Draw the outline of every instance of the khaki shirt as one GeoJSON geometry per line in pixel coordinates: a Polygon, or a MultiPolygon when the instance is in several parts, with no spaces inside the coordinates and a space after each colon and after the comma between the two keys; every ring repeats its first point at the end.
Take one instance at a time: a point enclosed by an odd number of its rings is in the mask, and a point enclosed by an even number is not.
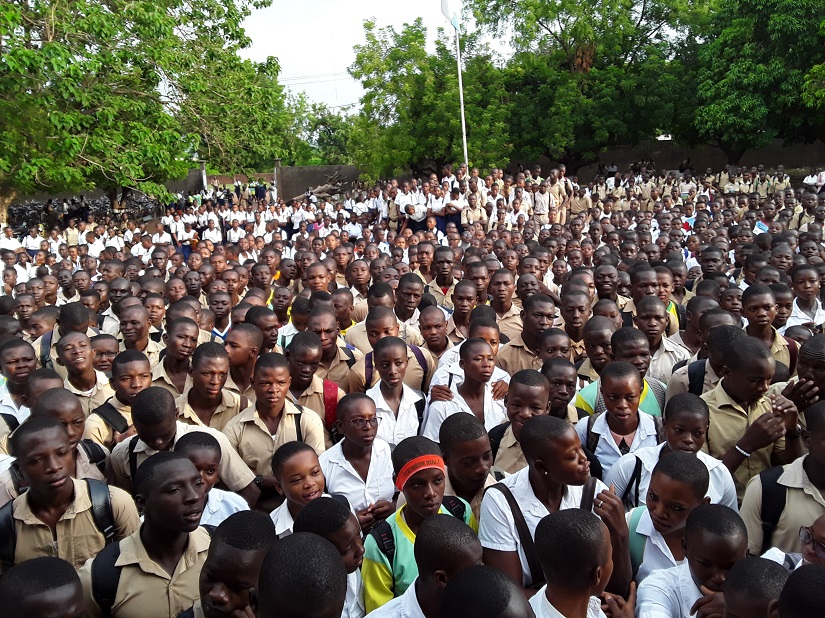
{"type": "MultiPolygon", "coordinates": [[[[199,528],[189,534],[189,541],[171,576],[149,556],[140,538],[139,530],[120,542],[121,553],[115,565],[121,568],[120,578],[112,607],[112,616],[119,618],[174,618],[181,612],[191,607],[199,595],[199,578],[202,567],[207,557],[211,537],[203,528],[199,528]]],[[[78,572],[83,586],[85,601],[85,617],[97,618],[103,615],[93,598],[91,576],[93,560],[88,560],[78,572]]]]}
{"type": "MultiPolygon", "coordinates": [[[[74,500],[57,522],[55,533],[34,515],[29,505],[28,492],[14,499],[12,508],[16,533],[15,564],[37,557],[54,556],[69,562],[76,570],[105,547],[105,537],[95,523],[92,513],[92,506],[86,481],[69,478],[74,486],[74,500]]],[[[139,516],[132,498],[124,491],[115,487],[109,487],[116,541],[127,537],[139,527],[139,516]]]]}
{"type": "Polygon", "coordinates": [[[451,342],[448,338],[447,342],[447,346],[442,352],[437,354],[429,348],[426,342],[421,348],[428,350],[433,357],[435,361],[436,367],[437,367],[441,358],[444,354],[446,352],[452,348],[455,347],[452,341],[451,342]]]}
{"type": "Polygon", "coordinates": [[[519,334],[508,343],[499,348],[496,358],[496,365],[511,375],[523,369],[534,369],[540,371],[543,363],[539,356],[530,351],[519,334]]]}
{"type": "MultiPolygon", "coordinates": [[[[160,352],[166,347],[163,343],[157,342],[150,338],[149,339],[146,348],[142,352],[146,355],[149,360],[151,367],[154,367],[160,363],[160,352]]],[[[118,349],[122,352],[126,350],[125,344],[121,341],[118,349]]]]}
{"type": "MultiPolygon", "coordinates": [[[[253,405],[249,406],[226,425],[223,431],[233,449],[239,454],[245,465],[257,475],[269,476],[273,474],[271,464],[273,453],[283,444],[297,440],[296,423],[295,415],[299,413],[298,407],[286,400],[277,431],[273,436],[253,405]]],[[[319,456],[325,449],[323,427],[319,415],[306,410],[301,415],[300,420],[303,441],[313,448],[319,456]]]]}
{"type": "Polygon", "coordinates": [[[790,368],[790,362],[791,356],[788,342],[776,329],[772,327],[774,334],[774,340],[771,346],[771,353],[776,361],[783,363],[792,373],[795,373],[795,368],[790,368]]]}
{"type": "MultiPolygon", "coordinates": [[[[114,444],[114,429],[106,423],[106,421],[92,410],[86,420],[84,429],[83,438],[90,440],[108,448],[112,448],[114,444]]],[[[129,425],[132,426],[131,406],[122,403],[115,395],[106,400],[119,412],[123,415],[129,425]]]]}
{"type": "MultiPolygon", "coordinates": [[[[680,368],[673,373],[667,383],[666,398],[666,402],[677,394],[683,393],[687,393],[689,388],[688,365],[698,359],[695,357],[691,357],[686,366],[680,368]]],[[[706,393],[714,389],[720,380],[720,376],[717,376],[710,364],[706,362],[703,383],[703,389],[702,394],[706,393]]]]}
{"type": "Polygon", "coordinates": [[[454,307],[452,300],[452,296],[457,282],[454,278],[446,292],[444,292],[442,287],[434,279],[426,285],[425,292],[433,295],[438,305],[445,308],[452,310],[454,307]]]}
{"type": "MultiPolygon", "coordinates": [[[[351,365],[355,366],[350,357],[351,355],[356,362],[362,358],[363,354],[357,349],[351,350],[341,346],[338,346],[336,355],[333,359],[328,367],[321,363],[316,371],[315,378],[326,379],[339,384],[346,394],[348,392],[349,374],[351,370],[351,365]]],[[[324,406],[321,406],[322,411],[324,406]]]]}
{"type": "MultiPolygon", "coordinates": [[[[372,349],[367,337],[365,321],[362,321],[349,328],[345,337],[345,342],[354,347],[363,354],[369,353],[372,349]]],[[[398,320],[399,328],[399,337],[409,345],[415,345],[419,346],[423,345],[423,339],[419,330],[398,320]]]]}
{"type": "Polygon", "coordinates": [[[527,462],[519,442],[515,439],[511,425],[505,431],[499,446],[494,463],[495,466],[512,475],[527,466],[527,462]]]}
{"type": "MultiPolygon", "coordinates": [[[[424,348],[420,347],[426,368],[422,368],[412,349],[408,345],[407,352],[408,363],[403,383],[417,391],[428,392],[430,381],[436,369],[436,364],[430,352],[424,348]]],[[[358,361],[353,367],[349,375],[349,393],[358,392],[364,392],[379,382],[380,378],[378,371],[374,366],[374,360],[371,354],[368,358],[373,365],[371,384],[366,384],[366,356],[358,361]]]]}
{"type": "MultiPolygon", "coordinates": [[[[86,452],[82,447],[78,447],[75,462],[75,471],[74,478],[79,479],[91,479],[105,482],[106,478],[96,464],[90,461],[86,452]]],[[[13,500],[19,495],[19,489],[12,474],[12,469],[10,468],[0,473],[0,507],[13,500]]],[[[109,454],[106,450],[106,463],[108,463],[108,458],[109,454]]]]}
{"type": "MultiPolygon", "coordinates": [[[[819,489],[812,484],[803,467],[807,454],[784,466],[777,483],[784,488],[785,498],[785,505],[771,538],[771,546],[778,548],[785,552],[801,553],[804,547],[799,539],[799,530],[801,526],[810,526],[818,518],[825,513],[825,499],[819,489]]],[[[760,555],[764,536],[762,526],[761,513],[763,496],[761,478],[757,476],[751,479],[747,486],[740,511],[748,532],[749,552],[753,555],[760,555]]]]}
{"type": "Polygon", "coordinates": [[[429,276],[422,274],[420,268],[417,269],[412,272],[417,275],[425,284],[426,285],[431,282],[434,278],[433,276],[429,276]]]}
{"type": "MultiPolygon", "coordinates": [[[[230,420],[240,413],[241,409],[241,396],[234,392],[226,389],[221,390],[221,400],[217,407],[213,413],[208,426],[221,432],[230,420]]],[[[189,391],[176,398],[176,407],[178,411],[178,418],[179,422],[202,427],[206,426],[191,406],[188,400],[189,391]]]]}
{"type": "Polygon", "coordinates": [[[507,336],[511,341],[521,335],[523,327],[523,320],[521,316],[522,309],[513,302],[510,309],[503,314],[496,313],[501,334],[507,336]]]}
{"type": "Polygon", "coordinates": [[[230,372],[227,376],[226,382],[224,386],[224,390],[229,390],[239,395],[247,398],[249,402],[254,403],[256,400],[256,396],[253,388],[251,382],[242,389],[237,385],[232,377],[230,372]]]}
{"type": "Polygon", "coordinates": [[[447,322],[447,337],[450,342],[454,344],[457,344],[463,341],[465,337],[457,328],[455,324],[454,320],[451,315],[447,322]]]}
{"type": "Polygon", "coordinates": [[[578,383],[580,389],[590,383],[598,380],[598,374],[593,367],[590,358],[585,358],[577,371],[578,383]]]}
{"type": "MultiPolygon", "coordinates": [[[[324,433],[325,449],[331,448],[332,444],[328,429],[325,422],[326,414],[326,409],[324,401],[324,380],[315,373],[310,384],[296,400],[293,394],[290,392],[289,397],[292,402],[301,406],[306,410],[310,410],[317,413],[322,422],[324,433]]],[[[336,403],[342,399],[347,393],[336,385],[336,403]]]]}
{"type": "MultiPolygon", "coordinates": [[[[679,332],[679,327],[678,318],[669,311],[665,311],[668,318],[668,326],[664,334],[669,337],[679,332]]],[[[619,309],[623,313],[630,313],[635,319],[636,313],[635,302],[631,299],[628,299],[623,309],[619,309]]]]}
{"type": "Polygon", "coordinates": [[[165,369],[163,360],[152,367],[152,385],[166,389],[176,398],[191,389],[192,385],[192,379],[191,375],[187,374],[185,380],[184,390],[182,392],[177,389],[165,369]]]}
{"type": "MultiPolygon", "coordinates": [[[[216,438],[221,448],[221,460],[219,468],[219,474],[220,478],[230,490],[236,492],[245,488],[254,481],[255,474],[249,468],[230,444],[225,435],[219,431],[205,427],[186,424],[178,421],[176,427],[175,443],[184,435],[192,431],[204,431],[216,438]]],[[[131,490],[131,473],[129,459],[129,448],[131,438],[118,443],[112,451],[110,458],[110,465],[107,473],[112,483],[131,490]]],[[[138,440],[134,449],[138,468],[146,459],[157,453],[142,441],[138,440]]]]}
{"type": "MultiPolygon", "coordinates": [[[[771,413],[772,406],[767,394],[746,408],[741,404],[734,402],[723,388],[724,377],[713,390],[702,395],[710,410],[710,424],[703,450],[713,456],[719,459],[739,441],[751,424],[764,414],[771,413]]],[[[781,453],[785,448],[785,437],[780,437],[773,444],[753,452],[740,466],[733,475],[738,497],[741,501],[745,487],[750,479],[772,466],[771,457],[774,453],[781,453]]]]}
{"type": "Polygon", "coordinates": [[[689,359],[692,353],[689,350],[671,341],[667,337],[663,337],[660,346],[652,356],[646,376],[654,378],[666,384],[668,383],[672,375],[674,365],[681,361],[689,359]]]}
{"type": "Polygon", "coordinates": [[[67,377],[64,381],[64,387],[71,392],[76,395],[87,418],[91,411],[102,405],[110,398],[114,396],[114,391],[110,385],[110,381],[103,372],[95,370],[96,378],[96,383],[90,392],[80,391],[72,385],[67,377]]]}

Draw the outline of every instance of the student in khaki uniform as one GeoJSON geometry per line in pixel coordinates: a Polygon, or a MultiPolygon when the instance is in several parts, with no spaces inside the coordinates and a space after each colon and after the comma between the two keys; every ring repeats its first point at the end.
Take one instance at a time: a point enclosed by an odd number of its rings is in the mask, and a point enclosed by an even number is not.
{"type": "Polygon", "coordinates": [[[288,363],[284,355],[269,353],[259,357],[253,376],[253,386],[257,400],[228,423],[223,431],[233,449],[238,453],[245,464],[255,475],[254,482],[262,491],[259,508],[270,510],[277,501],[276,480],[272,472],[271,461],[275,450],[284,443],[296,440],[306,442],[319,454],[325,450],[323,424],[318,414],[307,410],[299,410],[288,398],[291,380],[288,363]]]}
{"type": "MultiPolygon", "coordinates": [[[[105,482],[104,472],[109,453],[105,448],[94,448],[81,441],[84,428],[85,415],[77,398],[63,388],[61,379],[51,370],[37,370],[53,374],[49,376],[32,376],[30,383],[34,382],[37,388],[44,388],[32,410],[30,418],[51,418],[60,422],[67,431],[75,465],[70,473],[72,477],[79,479],[93,479],[105,482]]],[[[21,484],[25,492],[25,483],[15,467],[11,467],[0,473],[0,507],[20,495],[21,484]]]]}
{"type": "Polygon", "coordinates": [[[151,365],[155,366],[160,363],[160,353],[165,347],[162,343],[156,342],[149,337],[149,313],[140,303],[120,308],[120,332],[122,336],[121,351],[128,349],[135,349],[141,351],[149,358],[151,365]]]}
{"type": "Polygon", "coordinates": [[[792,376],[796,371],[796,359],[798,355],[798,344],[794,341],[788,341],[772,326],[777,314],[776,298],[770,287],[760,284],[755,284],[748,287],[742,294],[742,315],[749,321],[745,330],[747,334],[760,340],[770,347],[772,355],[776,361],[785,364],[792,376]]]}
{"type": "Polygon", "coordinates": [[[111,449],[114,445],[133,434],[131,407],[137,394],[152,385],[152,376],[149,361],[143,353],[136,350],[127,350],[118,354],[112,362],[112,376],[110,383],[114,389],[114,394],[101,406],[91,411],[86,421],[83,437],[111,449]]]}
{"type": "Polygon", "coordinates": [[[162,360],[152,368],[153,385],[168,389],[176,398],[185,393],[192,385],[190,370],[192,355],[199,344],[198,340],[199,330],[197,323],[188,318],[180,317],[167,324],[166,332],[162,335],[166,346],[166,352],[162,360]]]}
{"type": "Polygon", "coordinates": [[[319,306],[311,311],[306,331],[312,332],[319,337],[322,345],[322,353],[320,362],[315,374],[322,380],[326,379],[336,383],[346,392],[348,392],[349,373],[354,364],[363,356],[357,349],[351,349],[345,345],[341,345],[340,332],[334,311],[330,308],[319,306]]]}
{"type": "Polygon", "coordinates": [[[327,420],[334,424],[337,402],[347,394],[333,381],[324,379],[317,375],[317,369],[320,365],[322,353],[322,341],[313,331],[295,334],[287,349],[285,355],[288,361],[291,380],[289,398],[292,403],[318,414],[324,424],[325,445],[327,449],[333,445],[327,420]]]}
{"type": "Polygon", "coordinates": [[[524,324],[522,332],[499,349],[496,359],[496,365],[511,375],[523,369],[541,369],[542,361],[539,355],[540,342],[544,331],[552,327],[555,315],[555,307],[551,299],[543,294],[535,294],[525,301],[522,313],[524,324]]]}
{"type": "Polygon", "coordinates": [[[225,388],[247,398],[250,402],[254,402],[255,394],[251,384],[254,367],[263,345],[263,334],[258,328],[251,324],[240,323],[232,326],[224,341],[224,346],[229,356],[230,369],[226,381],[225,388]]]}
{"type": "Polygon", "coordinates": [[[192,358],[190,373],[191,388],[176,399],[179,421],[187,424],[211,428],[222,431],[228,422],[248,406],[248,400],[234,392],[224,388],[230,370],[229,356],[225,348],[218,343],[206,343],[197,347],[192,358]]]}
{"type": "Polygon", "coordinates": [[[159,452],[170,451],[180,437],[191,431],[206,431],[217,439],[221,448],[221,458],[218,472],[221,480],[228,489],[237,493],[254,507],[260,493],[254,481],[256,477],[229,443],[224,434],[211,428],[189,425],[177,421],[177,412],[174,398],[167,390],[157,387],[150,387],[137,395],[133,404],[133,419],[136,435],[117,444],[112,451],[107,475],[112,483],[131,491],[133,475],[141,465],[159,452]]]}
{"type": "MultiPolygon", "coordinates": [[[[427,350],[407,344],[407,353],[408,365],[403,382],[412,389],[424,392],[428,392],[430,380],[435,371],[436,365],[431,354],[427,350]]],[[[379,339],[386,337],[399,337],[398,321],[394,313],[391,309],[382,306],[371,309],[366,320],[367,335],[371,349],[379,339]]],[[[349,374],[349,387],[348,392],[364,392],[376,384],[380,378],[375,366],[373,353],[369,352],[366,356],[356,362],[349,374]]]]}
{"type": "Polygon", "coordinates": [[[83,333],[69,332],[60,339],[57,346],[59,364],[66,368],[68,374],[65,383],[65,388],[76,395],[80,401],[86,414],[104,404],[114,393],[107,377],[101,372],[95,370],[93,366],[93,355],[90,338],[83,333]]]}
{"type": "Polygon", "coordinates": [[[501,333],[511,340],[517,338],[521,333],[523,326],[522,312],[512,300],[516,289],[515,278],[512,272],[504,268],[493,273],[490,283],[491,296],[490,305],[496,312],[501,333]]]}
{"type": "MultiPolygon", "coordinates": [[[[11,509],[16,539],[12,556],[3,556],[1,567],[4,571],[14,564],[36,557],[56,555],[78,568],[87,560],[97,554],[106,544],[106,538],[95,522],[87,482],[72,478],[70,474],[74,469],[74,457],[66,428],[58,421],[51,418],[34,418],[21,425],[11,438],[11,448],[16,457],[19,470],[29,489],[4,508],[11,509]]],[[[117,488],[108,488],[114,526],[114,537],[116,541],[126,537],[136,529],[139,523],[137,510],[130,496],[117,488]]]]}
{"type": "MultiPolygon", "coordinates": [[[[436,306],[430,306],[425,308],[420,312],[419,321],[419,325],[422,335],[425,339],[424,348],[431,353],[437,365],[440,359],[446,351],[454,347],[453,342],[447,337],[448,322],[442,309],[436,306]]],[[[455,298],[455,292],[452,297],[455,298]]]]}
{"type": "Polygon", "coordinates": [[[771,466],[789,463],[803,454],[802,431],[796,406],[782,395],[768,394],[775,367],[775,362],[768,348],[759,340],[748,336],[731,347],[725,361],[725,375],[714,389],[702,395],[710,410],[710,426],[704,448],[709,454],[722,460],[733,475],[739,499],[743,496],[745,487],[749,480],[771,466]]]}
{"type": "Polygon", "coordinates": [[[38,363],[40,367],[52,369],[65,379],[67,371],[57,361],[57,343],[62,336],[69,332],[83,332],[90,338],[99,333],[89,327],[89,312],[85,306],[79,302],[72,302],[61,307],[58,323],[51,331],[34,340],[32,344],[38,356],[38,363]],[[47,347],[49,351],[43,349],[47,347]]]}
{"type": "Polygon", "coordinates": [[[135,475],[135,500],[143,512],[144,520],[139,529],[126,538],[108,547],[95,558],[87,561],[79,571],[86,603],[86,616],[94,618],[110,614],[113,618],[172,617],[191,607],[198,595],[198,581],[208,552],[210,540],[208,532],[199,526],[206,499],[203,482],[197,469],[184,455],[172,452],[157,454],[139,468],[135,475]],[[115,568],[120,570],[115,590],[105,590],[112,600],[111,606],[102,608],[96,594],[102,586],[103,573],[115,568]]]}
{"type": "Polygon", "coordinates": [[[455,261],[455,255],[452,249],[448,247],[440,247],[435,250],[433,268],[434,266],[435,278],[426,285],[426,291],[434,296],[438,305],[450,310],[453,310],[452,295],[455,288],[456,281],[452,274],[455,261]]]}

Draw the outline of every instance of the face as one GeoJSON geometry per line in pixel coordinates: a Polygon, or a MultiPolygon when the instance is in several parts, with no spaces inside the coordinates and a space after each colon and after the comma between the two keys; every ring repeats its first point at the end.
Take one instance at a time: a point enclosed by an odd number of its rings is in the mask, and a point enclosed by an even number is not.
{"type": "Polygon", "coordinates": [[[398,286],[396,303],[400,309],[402,308],[408,313],[412,313],[419,307],[424,290],[423,286],[415,284],[404,284],[398,286]]]}
{"type": "Polygon", "coordinates": [[[518,441],[523,424],[534,416],[547,414],[550,396],[549,389],[541,386],[530,386],[518,383],[512,383],[505,399],[505,404],[508,417],[510,421],[514,436],[518,441]]]}
{"type": "Polygon", "coordinates": [[[618,348],[613,347],[612,350],[614,360],[628,362],[633,365],[644,377],[650,364],[650,349],[648,341],[639,339],[640,340],[634,340],[624,344],[618,348]]]}
{"type": "Polygon", "coordinates": [[[666,420],[664,424],[666,442],[670,451],[681,451],[693,454],[700,450],[705,441],[709,423],[707,418],[697,414],[683,412],[675,415],[673,419],[666,420]]]}
{"type": "Polygon", "coordinates": [[[643,310],[639,310],[634,320],[636,327],[643,332],[649,341],[659,342],[668,324],[668,320],[663,303],[657,303],[656,305],[647,307],[643,310]]]}
{"type": "Polygon", "coordinates": [[[783,294],[775,294],[776,302],[776,317],[773,324],[774,328],[780,328],[786,324],[792,313],[793,309],[793,298],[791,294],[783,294]]]}
{"type": "Polygon", "coordinates": [[[163,317],[165,316],[165,302],[161,299],[156,298],[146,299],[144,304],[149,316],[149,323],[156,327],[162,324],[163,317]]]}
{"type": "Polygon", "coordinates": [[[290,374],[294,386],[306,388],[310,383],[322,360],[322,348],[301,348],[289,351],[288,357],[290,374]]]}
{"type": "Polygon", "coordinates": [[[474,345],[470,351],[467,360],[460,360],[460,366],[464,370],[466,378],[479,382],[485,383],[489,381],[493,373],[495,358],[491,347],[485,342],[474,345]]]}
{"type": "Polygon", "coordinates": [[[257,586],[260,570],[266,551],[245,551],[232,547],[225,543],[211,543],[207,560],[203,564],[199,580],[199,588],[201,605],[206,618],[218,618],[230,616],[254,615],[257,609],[257,604],[255,590],[257,586]]]}
{"type": "Polygon", "coordinates": [[[543,361],[553,358],[570,358],[571,348],[570,336],[560,334],[546,337],[543,337],[541,345],[539,349],[539,356],[543,361]]]}
{"type": "Polygon", "coordinates": [[[383,382],[391,387],[399,387],[405,376],[408,363],[406,347],[394,346],[384,350],[379,354],[375,354],[375,365],[380,377],[383,382]]]}
{"type": "Polygon", "coordinates": [[[530,337],[540,336],[546,330],[552,327],[555,316],[555,308],[552,303],[542,302],[535,302],[528,311],[523,311],[522,316],[524,325],[523,330],[523,336],[530,337]]]}
{"type": "Polygon", "coordinates": [[[651,478],[646,499],[646,504],[655,529],[664,535],[671,534],[683,530],[688,516],[692,510],[702,502],[702,498],[697,498],[691,487],[684,483],[678,482],[661,473],[654,473],[651,478]]]}
{"type": "Polygon", "coordinates": [[[70,477],[74,470],[74,457],[69,438],[64,430],[56,428],[51,428],[35,433],[24,441],[25,448],[20,450],[24,453],[16,458],[20,471],[29,486],[30,490],[41,496],[53,495],[65,488],[67,483],[71,483],[70,477]]]}
{"type": "Polygon", "coordinates": [[[582,294],[572,294],[565,296],[562,302],[561,313],[566,325],[574,329],[581,329],[590,315],[590,302],[587,296],[582,294]]]}
{"type": "Polygon", "coordinates": [[[617,421],[623,424],[629,422],[638,415],[638,409],[642,388],[642,384],[636,378],[624,378],[608,377],[601,380],[601,391],[608,414],[617,421]]]}
{"type": "Polygon", "coordinates": [[[775,361],[771,358],[764,359],[758,358],[752,358],[741,365],[733,367],[725,366],[726,375],[724,381],[724,388],[735,402],[750,403],[758,400],[765,394],[770,386],[775,370],[775,361]]]}
{"type": "Polygon", "coordinates": [[[145,494],[137,493],[135,502],[143,509],[144,517],[160,524],[169,529],[181,532],[192,532],[199,526],[206,500],[206,489],[200,473],[189,460],[175,460],[159,467],[154,478],[158,481],[144,490],[145,494]]]}
{"type": "Polygon", "coordinates": [[[148,335],[149,326],[146,310],[138,310],[131,307],[127,310],[122,310],[120,318],[120,327],[124,342],[129,344],[133,344],[138,341],[145,339],[148,335]]]}
{"type": "Polygon", "coordinates": [[[273,368],[263,368],[256,371],[253,380],[253,386],[256,396],[257,406],[259,410],[276,410],[282,407],[288,393],[291,381],[288,367],[275,367],[273,368]]]}
{"type": "Polygon", "coordinates": [[[452,478],[458,480],[459,484],[470,487],[482,487],[493,465],[493,458],[489,440],[486,435],[473,440],[467,440],[456,443],[449,453],[445,453],[445,462],[452,478]]]}
{"type": "Polygon", "coordinates": [[[280,473],[276,479],[276,488],[281,495],[285,496],[287,501],[302,507],[311,501],[322,496],[325,484],[325,478],[316,454],[312,451],[303,451],[286,460],[280,473]]]}
{"type": "Polygon", "coordinates": [[[534,466],[539,473],[545,472],[555,482],[567,485],[580,486],[584,485],[589,477],[590,465],[585,454],[578,436],[572,427],[560,437],[546,441],[544,451],[541,457],[534,462],[534,466]]]}
{"type": "Polygon", "coordinates": [[[422,518],[438,513],[442,503],[445,486],[445,473],[437,469],[424,469],[411,476],[402,489],[409,509],[422,518]]]}
{"type": "Polygon", "coordinates": [[[424,317],[420,318],[419,323],[419,329],[423,338],[428,345],[437,347],[443,345],[446,339],[447,324],[442,313],[431,311],[424,317]]]}
{"type": "Polygon", "coordinates": [[[703,530],[696,532],[684,540],[685,554],[693,579],[697,586],[702,586],[714,592],[723,592],[727,574],[737,561],[744,559],[747,553],[747,540],[744,536],[731,538],[718,536],[703,530]]]}
{"type": "Polygon", "coordinates": [[[361,538],[361,530],[355,515],[351,514],[346,523],[338,530],[327,537],[338,550],[342,557],[347,573],[354,573],[361,565],[363,560],[364,548],[361,538]]]}
{"type": "Polygon", "coordinates": [[[113,340],[105,339],[100,341],[92,342],[93,361],[93,365],[96,370],[101,371],[108,374],[111,370],[112,362],[119,352],[117,341],[113,340]]]}
{"type": "Polygon", "coordinates": [[[118,368],[117,376],[113,376],[110,383],[113,388],[118,399],[125,404],[131,405],[138,394],[142,391],[151,386],[152,380],[152,376],[149,363],[144,361],[133,362],[122,365],[118,368]]]}
{"type": "Polygon", "coordinates": [[[796,296],[808,303],[813,302],[818,295],[820,290],[818,273],[815,270],[806,268],[795,273],[792,282],[792,288],[796,296]]]}
{"type": "Polygon", "coordinates": [[[556,411],[564,411],[573,398],[576,392],[577,377],[575,368],[555,368],[551,375],[546,376],[550,383],[550,409],[556,411]]]}
{"type": "Polygon", "coordinates": [[[204,358],[199,359],[198,364],[190,369],[190,373],[192,377],[194,390],[207,398],[214,400],[220,398],[222,389],[223,389],[229,374],[229,360],[226,358],[204,358]]]}
{"type": "Polygon", "coordinates": [[[366,324],[367,336],[370,345],[374,347],[378,340],[384,337],[391,336],[398,337],[399,328],[397,320],[392,315],[385,318],[372,321],[366,324]]]}

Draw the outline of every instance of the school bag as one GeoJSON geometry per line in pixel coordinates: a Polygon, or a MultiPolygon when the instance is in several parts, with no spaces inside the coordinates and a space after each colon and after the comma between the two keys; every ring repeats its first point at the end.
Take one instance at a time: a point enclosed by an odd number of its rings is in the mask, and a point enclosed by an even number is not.
{"type": "Polygon", "coordinates": [[[124,433],[129,429],[129,424],[126,418],[107,400],[105,403],[92,411],[92,414],[96,414],[101,417],[108,426],[118,433],[124,433]]]}
{"type": "MultiPolygon", "coordinates": [[[[427,381],[428,373],[428,367],[421,350],[418,346],[412,345],[408,345],[409,348],[413,353],[423,372],[422,383],[422,390],[427,381]]],[[[371,387],[374,373],[374,369],[373,352],[371,351],[365,355],[365,391],[371,387]]]]}
{"type": "Polygon", "coordinates": [[[760,519],[762,523],[763,538],[760,556],[772,547],[772,538],[786,505],[787,497],[787,489],[784,485],[780,485],[778,481],[785,469],[781,466],[766,469],[759,474],[762,488],[762,498],[760,512],[760,519]]]}
{"type": "MultiPolygon", "coordinates": [[[[596,449],[602,435],[593,432],[593,427],[597,418],[607,412],[601,412],[589,416],[587,421],[585,441],[584,442],[585,452],[593,453],[595,459],[596,449]]],[[[657,444],[661,443],[663,439],[663,425],[661,417],[652,416],[656,431],[657,444]]],[[[642,411],[638,414],[644,414],[642,411]]],[[[590,474],[593,474],[592,469],[590,474]]]]}
{"type": "MultiPolygon", "coordinates": [[[[92,515],[95,525],[104,536],[107,547],[112,544],[115,534],[113,510],[108,485],[100,480],[86,479],[91,506],[92,515]]],[[[13,515],[13,500],[0,507],[0,561],[6,571],[14,565],[16,546],[16,530],[13,515]]]]}
{"type": "Polygon", "coordinates": [[[323,379],[323,396],[325,416],[324,417],[325,424],[330,434],[331,439],[333,443],[339,442],[343,437],[338,431],[336,426],[337,414],[338,392],[338,387],[336,383],[326,379],[323,379]]]}
{"type": "Polygon", "coordinates": [[[639,533],[637,529],[642,516],[647,510],[647,506],[643,505],[631,510],[628,522],[629,534],[629,550],[631,561],[633,577],[635,579],[638,570],[643,561],[647,538],[646,536],[639,533]]]}

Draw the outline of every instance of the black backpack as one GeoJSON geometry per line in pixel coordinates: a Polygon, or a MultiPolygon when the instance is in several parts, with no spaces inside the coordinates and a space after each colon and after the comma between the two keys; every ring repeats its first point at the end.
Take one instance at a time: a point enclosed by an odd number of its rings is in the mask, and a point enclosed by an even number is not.
{"type": "Polygon", "coordinates": [[[107,400],[105,403],[92,411],[92,414],[96,414],[102,418],[107,425],[119,433],[124,433],[129,429],[129,424],[125,417],[107,400]]]}
{"type": "Polygon", "coordinates": [[[777,482],[785,469],[781,466],[768,468],[759,474],[762,488],[762,496],[760,513],[763,535],[762,546],[760,554],[763,554],[772,547],[772,537],[787,503],[787,488],[777,482]]]}
{"type": "MultiPolygon", "coordinates": [[[[101,481],[90,479],[85,479],[87,486],[91,503],[92,516],[98,529],[104,536],[108,548],[111,544],[115,534],[114,517],[108,485],[101,481]]],[[[16,530],[13,515],[13,501],[5,504],[0,510],[0,562],[6,571],[14,565],[16,546],[16,530]]]]}

